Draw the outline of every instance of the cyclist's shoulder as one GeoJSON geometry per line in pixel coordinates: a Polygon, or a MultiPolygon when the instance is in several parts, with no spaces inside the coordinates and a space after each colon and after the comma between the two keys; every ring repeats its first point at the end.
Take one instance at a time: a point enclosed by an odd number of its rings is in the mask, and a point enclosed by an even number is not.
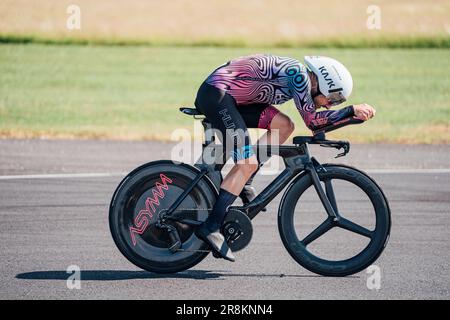
{"type": "Polygon", "coordinates": [[[304,72],[307,70],[305,65],[297,59],[292,57],[285,56],[272,54],[268,53],[257,53],[249,55],[239,57],[230,61],[254,60],[266,62],[266,66],[270,66],[272,65],[280,67],[298,67],[299,71],[304,72]]]}
{"type": "Polygon", "coordinates": [[[291,57],[271,54],[269,53],[256,53],[254,54],[237,57],[229,61],[225,66],[235,66],[251,64],[257,64],[258,68],[263,69],[274,69],[279,75],[288,76],[296,76],[301,75],[305,76],[307,73],[307,68],[303,63],[296,59],[291,57]]]}
{"type": "Polygon", "coordinates": [[[277,55],[267,54],[269,55],[265,55],[270,58],[269,59],[273,61],[273,64],[279,68],[290,72],[288,73],[293,75],[300,73],[306,73],[307,69],[305,65],[297,59],[292,57],[277,55]]]}
{"type": "Polygon", "coordinates": [[[262,53],[257,53],[246,55],[236,57],[230,60],[232,62],[236,61],[249,60],[268,60],[276,62],[286,62],[292,64],[296,64],[303,65],[300,61],[294,58],[286,56],[277,55],[269,53],[265,53],[261,52],[262,53]]]}

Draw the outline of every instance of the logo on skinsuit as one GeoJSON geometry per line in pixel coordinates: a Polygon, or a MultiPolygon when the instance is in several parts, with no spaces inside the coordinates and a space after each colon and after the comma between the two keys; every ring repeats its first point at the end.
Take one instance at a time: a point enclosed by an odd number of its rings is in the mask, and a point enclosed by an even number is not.
{"type": "Polygon", "coordinates": [[[169,187],[168,183],[172,183],[172,180],[165,175],[161,173],[160,178],[161,180],[155,183],[155,187],[151,189],[152,197],[147,197],[145,201],[145,209],[140,210],[138,214],[134,220],[134,226],[130,227],[130,234],[133,245],[135,246],[137,242],[136,239],[136,234],[142,235],[145,231],[149,224],[149,223],[160,204],[159,199],[163,199],[165,196],[164,190],[168,191],[169,187]]]}
{"type": "Polygon", "coordinates": [[[254,155],[253,147],[249,145],[245,146],[243,146],[235,151],[231,151],[231,155],[235,161],[236,161],[249,158],[253,155],[254,155]]]}

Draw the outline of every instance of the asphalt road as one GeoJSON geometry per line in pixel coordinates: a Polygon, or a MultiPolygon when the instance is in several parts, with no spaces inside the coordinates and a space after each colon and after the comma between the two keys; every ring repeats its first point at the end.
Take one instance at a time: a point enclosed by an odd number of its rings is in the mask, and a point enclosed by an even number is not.
{"type": "MultiPolygon", "coordinates": [[[[393,222],[389,244],[383,254],[375,263],[381,270],[381,289],[369,289],[367,285],[368,273],[364,272],[346,278],[329,278],[318,276],[299,266],[285,250],[278,234],[277,221],[277,208],[281,195],[270,204],[267,213],[263,213],[254,220],[254,236],[249,246],[236,254],[238,260],[234,263],[208,257],[193,269],[174,275],[158,275],[143,271],[130,264],[115,247],[109,232],[107,217],[110,198],[123,173],[145,162],[170,157],[173,144],[149,142],[65,141],[30,140],[0,140],[0,299],[266,299],[450,299],[450,244],[449,240],[450,214],[450,146],[353,145],[347,158],[333,159],[334,151],[314,148],[313,152],[320,161],[347,163],[368,171],[384,190],[390,202],[393,222]],[[67,288],[67,269],[71,264],[81,268],[81,289],[67,288]],[[90,173],[101,173],[95,177],[90,173]]],[[[259,191],[274,175],[261,175],[254,182],[259,191]]],[[[351,199],[351,194],[344,192],[341,199],[351,199]]]]}

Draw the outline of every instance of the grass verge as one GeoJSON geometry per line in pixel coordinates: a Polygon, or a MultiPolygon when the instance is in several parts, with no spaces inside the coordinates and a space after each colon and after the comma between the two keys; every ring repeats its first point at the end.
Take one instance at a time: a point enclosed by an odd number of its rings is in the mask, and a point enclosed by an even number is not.
{"type": "MultiPolygon", "coordinates": [[[[15,137],[93,138],[98,139],[150,139],[169,140],[175,129],[184,129],[193,133],[193,120],[177,111],[179,106],[192,105],[198,87],[211,70],[231,58],[257,52],[268,52],[300,59],[307,54],[331,55],[342,61],[351,70],[355,85],[350,103],[368,102],[377,108],[377,117],[362,125],[344,128],[330,134],[330,138],[345,138],[355,142],[432,143],[450,143],[450,74],[450,57],[448,49],[402,49],[374,48],[367,49],[341,48],[255,48],[120,46],[84,46],[27,44],[2,44],[0,51],[0,137],[15,137]]],[[[297,123],[296,134],[309,134],[291,101],[279,107],[297,123]]]]}
{"type": "Polygon", "coordinates": [[[330,38],[321,38],[316,40],[308,39],[300,40],[296,41],[291,39],[261,42],[248,40],[237,38],[212,39],[206,38],[197,40],[170,38],[137,39],[127,38],[99,38],[91,37],[87,38],[77,37],[47,37],[40,35],[28,35],[0,34],[0,44],[36,44],[59,45],[88,45],[111,46],[135,46],[178,47],[216,47],[247,48],[251,47],[266,48],[378,48],[450,48],[450,37],[446,35],[422,36],[413,36],[395,35],[371,37],[354,35],[350,36],[330,38]]]}

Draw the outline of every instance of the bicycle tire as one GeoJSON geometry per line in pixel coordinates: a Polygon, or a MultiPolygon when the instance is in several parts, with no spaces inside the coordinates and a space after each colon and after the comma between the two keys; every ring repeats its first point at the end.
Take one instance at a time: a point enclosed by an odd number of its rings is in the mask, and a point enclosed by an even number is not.
{"type": "MultiPolygon", "coordinates": [[[[208,254],[208,248],[206,244],[195,236],[193,227],[178,223],[173,223],[179,232],[184,251],[172,253],[168,250],[168,235],[156,227],[153,220],[161,209],[167,209],[197,175],[200,171],[195,167],[181,163],[175,163],[169,160],[162,160],[145,164],[134,170],[124,178],[115,191],[110,204],[109,217],[110,230],[114,241],[119,250],[131,263],[145,270],[157,273],[174,273],[186,270],[201,262],[208,254]],[[144,211],[150,211],[149,206],[153,206],[155,210],[152,217],[144,211]],[[146,224],[143,218],[137,222],[138,216],[147,218],[146,224]],[[147,225],[143,231],[142,225],[147,225]],[[144,214],[140,216],[142,210],[144,214]]],[[[178,208],[189,208],[204,209],[205,212],[212,207],[218,194],[216,189],[206,175],[197,184],[178,208]]]]}
{"type": "Polygon", "coordinates": [[[313,185],[312,178],[305,172],[296,177],[286,190],[280,203],[278,215],[278,229],[284,246],[295,261],[310,271],[325,276],[347,276],[362,271],[376,261],[386,246],[389,238],[391,225],[391,216],[388,202],[383,192],[373,179],[363,172],[350,166],[330,164],[324,164],[325,173],[318,173],[320,181],[334,178],[345,180],[359,187],[369,198],[374,208],[376,219],[374,234],[369,243],[360,253],[353,257],[348,259],[337,261],[332,261],[323,259],[311,253],[307,249],[297,237],[294,226],[294,216],[296,206],[304,192],[313,185]]]}

